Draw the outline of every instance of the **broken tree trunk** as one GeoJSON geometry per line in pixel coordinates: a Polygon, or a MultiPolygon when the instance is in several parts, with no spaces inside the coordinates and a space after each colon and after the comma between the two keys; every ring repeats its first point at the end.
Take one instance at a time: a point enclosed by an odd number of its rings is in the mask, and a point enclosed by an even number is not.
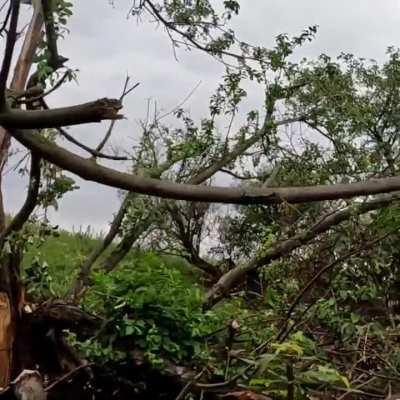
{"type": "Polygon", "coordinates": [[[15,356],[13,352],[16,336],[16,328],[20,315],[21,301],[23,297],[22,288],[21,284],[19,280],[17,271],[19,267],[20,259],[20,254],[17,252],[3,257],[0,267],[0,351],[0,387],[4,388],[9,385],[12,373],[15,356]]]}
{"type": "Polygon", "coordinates": [[[9,349],[12,347],[11,322],[11,307],[10,302],[8,296],[4,293],[0,293],[0,371],[0,390],[1,390],[8,386],[10,378],[10,353],[9,349]]]}
{"type": "MultiPolygon", "coordinates": [[[[37,47],[42,37],[43,18],[39,1],[33,1],[34,6],[33,13],[24,41],[20,54],[16,63],[14,72],[10,87],[11,91],[20,92],[24,90],[32,64],[37,47]]],[[[10,136],[6,130],[2,127],[0,127],[0,188],[3,169],[7,161],[10,145],[10,136]]],[[[1,232],[5,226],[5,213],[2,192],[0,189],[0,228],[1,232]]]]}
{"type": "Polygon", "coordinates": [[[37,371],[29,370],[25,370],[12,382],[15,396],[17,400],[47,400],[47,395],[43,386],[43,381],[41,375],[37,371]]]}
{"type": "MultiPolygon", "coordinates": [[[[22,289],[18,278],[19,274],[19,255],[14,257],[4,256],[0,263],[0,387],[7,387],[10,382],[13,367],[14,359],[13,349],[15,342],[17,331],[16,327],[19,319],[19,311],[22,299],[22,289]]],[[[10,87],[11,90],[20,91],[24,90],[32,64],[34,55],[42,36],[43,18],[39,1],[35,0],[34,3],[33,13],[15,68],[10,87]]],[[[10,137],[7,131],[2,127],[0,127],[0,231],[4,231],[5,227],[5,213],[1,188],[1,183],[2,172],[7,161],[10,145],[10,137]]]]}

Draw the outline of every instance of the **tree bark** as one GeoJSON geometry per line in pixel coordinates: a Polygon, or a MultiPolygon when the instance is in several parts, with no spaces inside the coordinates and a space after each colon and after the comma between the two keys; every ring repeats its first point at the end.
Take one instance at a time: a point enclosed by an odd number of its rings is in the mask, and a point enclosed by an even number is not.
{"type": "MultiPolygon", "coordinates": [[[[32,61],[37,47],[41,39],[41,34],[43,23],[43,16],[39,5],[39,7],[35,5],[32,16],[15,68],[12,80],[10,86],[10,90],[20,91],[24,90],[32,64],[32,61]]],[[[4,128],[0,126],[0,187],[1,189],[2,172],[7,161],[10,144],[10,135],[4,128]]],[[[5,213],[2,192],[0,188],[0,230],[3,230],[5,226],[5,213]]]]}
{"type": "Polygon", "coordinates": [[[151,226],[152,222],[147,220],[145,224],[139,224],[136,229],[132,229],[129,233],[125,235],[117,246],[106,259],[102,264],[101,268],[108,272],[112,271],[125,257],[131,249],[133,245],[146,230],[151,226]]]}
{"type": "Polygon", "coordinates": [[[4,127],[8,128],[33,129],[56,128],[60,126],[68,126],[96,122],[100,122],[106,119],[110,119],[114,120],[124,118],[118,112],[121,108],[120,100],[103,98],[92,102],[77,105],[46,110],[41,110],[27,111],[15,109],[7,109],[0,113],[0,124],[4,127]]]}
{"type": "Polygon", "coordinates": [[[13,336],[11,326],[11,306],[8,295],[4,292],[0,292],[0,389],[8,386],[10,379],[11,355],[9,350],[13,346],[12,340],[13,336]]]}
{"type": "MultiPolygon", "coordinates": [[[[19,254],[4,256],[0,270],[0,387],[6,387],[9,385],[16,358],[13,349],[17,333],[17,327],[22,298],[22,289],[18,278],[20,257],[19,254]]],[[[16,65],[10,87],[11,90],[20,91],[24,90],[32,64],[34,55],[41,38],[43,19],[39,2],[35,1],[34,6],[33,13],[16,65]]],[[[0,127],[0,231],[4,233],[6,223],[5,220],[5,212],[1,187],[2,185],[2,175],[8,156],[11,141],[11,137],[4,127],[0,127]]]]}
{"type": "Polygon", "coordinates": [[[36,151],[44,159],[62,168],[79,176],[83,179],[113,187],[138,193],[165,198],[190,201],[248,205],[257,204],[303,203],[351,198],[362,196],[395,192],[400,190],[400,176],[375,179],[363,182],[343,184],[265,188],[238,188],[182,184],[160,179],[156,179],[137,175],[124,173],[92,162],[38,136],[35,131],[12,129],[11,133],[14,138],[32,151],[36,151]]]}

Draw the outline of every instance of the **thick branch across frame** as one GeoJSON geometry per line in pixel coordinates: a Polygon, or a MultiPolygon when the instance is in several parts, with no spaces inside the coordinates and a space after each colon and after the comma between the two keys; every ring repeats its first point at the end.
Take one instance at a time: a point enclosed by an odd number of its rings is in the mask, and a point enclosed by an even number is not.
{"type": "Polygon", "coordinates": [[[72,153],[42,138],[34,131],[13,129],[9,131],[13,137],[27,148],[38,153],[44,159],[58,166],[79,176],[83,179],[121,189],[158,197],[182,200],[234,204],[257,204],[298,203],[341,199],[400,191],[400,176],[377,179],[364,182],[345,184],[269,188],[234,188],[175,183],[170,181],[150,178],[121,172],[97,164],[89,160],[72,153]]]}

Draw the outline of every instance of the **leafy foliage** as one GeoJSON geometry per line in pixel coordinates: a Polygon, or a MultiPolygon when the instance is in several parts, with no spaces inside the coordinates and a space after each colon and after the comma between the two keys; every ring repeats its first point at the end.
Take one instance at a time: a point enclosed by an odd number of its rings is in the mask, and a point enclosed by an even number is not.
{"type": "Polygon", "coordinates": [[[194,360],[205,356],[204,350],[200,347],[201,338],[214,328],[215,322],[210,314],[202,314],[202,290],[192,282],[170,262],[166,262],[155,255],[149,253],[127,263],[109,274],[101,272],[96,273],[94,277],[94,283],[85,301],[88,309],[100,312],[105,316],[107,322],[103,329],[107,334],[109,341],[117,346],[141,349],[152,362],[159,363],[165,358],[176,362],[194,360]]]}

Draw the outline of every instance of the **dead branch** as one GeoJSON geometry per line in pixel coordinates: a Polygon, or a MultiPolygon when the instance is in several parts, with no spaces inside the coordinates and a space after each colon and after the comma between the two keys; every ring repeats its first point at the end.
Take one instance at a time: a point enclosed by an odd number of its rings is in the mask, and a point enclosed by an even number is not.
{"type": "Polygon", "coordinates": [[[44,110],[25,111],[14,109],[9,109],[0,113],[0,124],[7,129],[26,129],[24,128],[34,129],[55,128],[61,126],[65,126],[82,124],[95,122],[99,122],[110,119],[123,119],[122,115],[117,113],[121,108],[120,100],[103,98],[92,102],[66,107],[44,110]]]}

